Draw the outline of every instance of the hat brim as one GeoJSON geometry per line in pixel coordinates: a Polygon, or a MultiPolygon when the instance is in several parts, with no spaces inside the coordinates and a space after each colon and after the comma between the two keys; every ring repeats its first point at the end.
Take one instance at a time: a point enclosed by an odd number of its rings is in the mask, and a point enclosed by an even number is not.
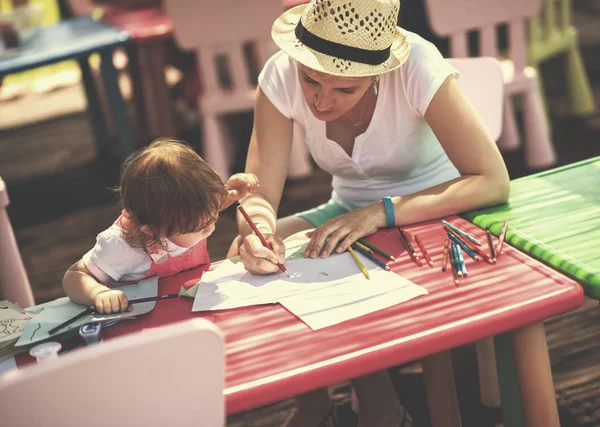
{"type": "Polygon", "coordinates": [[[340,63],[338,58],[319,52],[305,45],[296,38],[295,29],[307,4],[303,4],[287,10],[275,21],[272,27],[272,38],[279,47],[294,59],[306,66],[317,71],[333,75],[351,77],[373,76],[386,73],[402,65],[407,59],[410,52],[410,45],[400,28],[396,27],[396,32],[390,50],[390,56],[384,63],[373,65],[352,61],[344,61],[343,69],[339,68],[340,63]]]}

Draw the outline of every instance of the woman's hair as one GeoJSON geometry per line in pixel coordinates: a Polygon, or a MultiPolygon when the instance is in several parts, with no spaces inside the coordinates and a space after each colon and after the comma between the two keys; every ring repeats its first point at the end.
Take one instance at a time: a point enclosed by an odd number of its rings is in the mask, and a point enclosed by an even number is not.
{"type": "Polygon", "coordinates": [[[227,194],[225,186],[220,178],[192,148],[177,140],[161,138],[154,141],[148,146],[136,152],[123,164],[120,185],[117,189],[122,207],[128,220],[123,228],[123,238],[131,247],[148,252],[148,248],[157,245],[166,249],[166,243],[161,237],[200,231],[216,221],[221,206],[227,194]]]}

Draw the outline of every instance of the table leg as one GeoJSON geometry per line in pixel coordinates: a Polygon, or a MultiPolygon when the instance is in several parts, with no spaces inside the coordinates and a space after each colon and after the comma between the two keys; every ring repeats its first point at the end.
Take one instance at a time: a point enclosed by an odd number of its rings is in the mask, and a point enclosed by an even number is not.
{"type": "Polygon", "coordinates": [[[159,41],[149,44],[139,45],[140,57],[143,64],[143,82],[145,86],[146,110],[150,119],[154,126],[154,136],[161,137],[175,137],[175,132],[169,90],[165,76],[166,60],[165,41],[159,41]]]}
{"type": "Polygon", "coordinates": [[[126,48],[126,52],[128,59],[128,69],[131,82],[132,97],[134,105],[135,111],[136,130],[137,138],[145,145],[150,139],[148,116],[146,109],[147,104],[144,95],[144,87],[142,78],[143,74],[140,62],[141,60],[139,52],[139,47],[134,43],[129,43],[126,48]]]}
{"type": "Polygon", "coordinates": [[[459,427],[462,425],[459,411],[450,352],[446,351],[429,356],[422,361],[425,386],[430,417],[432,427],[459,427]]]}
{"type": "Polygon", "coordinates": [[[102,111],[97,87],[89,65],[89,57],[79,58],[78,63],[81,71],[83,83],[87,101],[88,114],[98,152],[108,151],[107,140],[108,142],[108,136],[106,130],[106,125],[102,111]]]}
{"type": "Polygon", "coordinates": [[[101,70],[105,85],[108,99],[116,130],[121,146],[121,156],[125,157],[131,154],[134,146],[132,134],[127,117],[125,105],[119,86],[117,73],[113,63],[113,50],[101,52],[101,70]]]}
{"type": "Polygon", "coordinates": [[[559,427],[560,425],[549,355],[543,322],[536,322],[522,327],[512,332],[511,337],[515,367],[520,393],[524,419],[526,427],[559,427]]]}
{"type": "Polygon", "coordinates": [[[510,333],[505,333],[494,337],[494,344],[496,356],[496,361],[498,373],[498,380],[500,392],[500,397],[505,427],[523,427],[524,423],[518,384],[516,375],[510,333]]]}
{"type": "Polygon", "coordinates": [[[494,348],[494,341],[493,337],[489,337],[475,343],[476,348],[480,390],[480,398],[483,405],[490,407],[499,407],[501,406],[498,382],[497,366],[494,348]]]}

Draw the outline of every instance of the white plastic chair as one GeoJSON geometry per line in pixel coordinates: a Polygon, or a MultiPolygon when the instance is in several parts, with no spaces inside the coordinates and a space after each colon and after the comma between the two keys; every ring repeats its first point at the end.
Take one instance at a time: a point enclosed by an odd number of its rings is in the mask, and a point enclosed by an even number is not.
{"type": "MultiPolygon", "coordinates": [[[[260,69],[276,49],[270,35],[272,24],[282,11],[281,0],[222,0],[218,1],[198,0],[191,2],[180,0],[164,0],[164,9],[173,21],[175,40],[184,49],[198,51],[198,67],[203,83],[203,91],[199,96],[199,105],[200,113],[203,118],[203,131],[204,155],[207,161],[224,179],[228,177],[230,168],[229,150],[230,140],[227,130],[222,122],[223,115],[253,110],[257,83],[253,79],[243,51],[244,43],[253,42],[258,69],[260,69]],[[228,65],[227,69],[232,81],[232,88],[227,88],[220,84],[216,60],[217,56],[226,57],[228,65]]],[[[312,170],[309,159],[309,154],[302,135],[295,135],[290,161],[289,176],[294,179],[309,175],[312,170]]]]}
{"type": "MultiPolygon", "coordinates": [[[[479,57],[475,58],[451,58],[446,60],[461,73],[459,83],[464,93],[480,116],[494,140],[498,139],[502,133],[505,83],[501,65],[497,59],[490,57],[479,57]]],[[[449,351],[426,357],[423,362],[423,369],[431,422],[433,427],[459,427],[461,423],[452,370],[452,364],[449,351]]],[[[481,402],[488,406],[500,406],[500,399],[493,343],[493,338],[487,338],[476,343],[480,384],[481,402]]]]}
{"type": "Polygon", "coordinates": [[[31,288],[16,241],[11,223],[6,209],[9,204],[9,198],[4,181],[0,178],[0,298],[17,303],[23,308],[35,305],[35,302],[31,288]]]}
{"type": "Polygon", "coordinates": [[[225,425],[224,388],[224,347],[222,335],[217,327],[207,320],[197,318],[116,338],[67,353],[61,357],[23,368],[9,371],[0,377],[0,410],[2,425],[30,427],[60,426],[65,427],[103,427],[107,425],[158,427],[170,426],[221,427],[225,425]]]}
{"type": "Polygon", "coordinates": [[[518,148],[519,139],[512,101],[512,95],[522,95],[525,143],[525,159],[528,166],[535,169],[548,167],[556,164],[556,155],[551,140],[543,106],[538,87],[538,77],[535,69],[527,65],[527,52],[526,29],[527,20],[537,15],[542,7],[542,0],[523,1],[519,0],[505,0],[500,2],[495,0],[453,0],[425,0],[426,8],[432,30],[441,37],[450,37],[450,53],[452,57],[469,57],[468,32],[476,30],[480,34],[480,56],[499,57],[496,30],[499,25],[507,23],[510,47],[509,52],[510,59],[502,62],[504,74],[505,90],[503,133],[498,141],[499,147],[508,150],[518,148]]]}

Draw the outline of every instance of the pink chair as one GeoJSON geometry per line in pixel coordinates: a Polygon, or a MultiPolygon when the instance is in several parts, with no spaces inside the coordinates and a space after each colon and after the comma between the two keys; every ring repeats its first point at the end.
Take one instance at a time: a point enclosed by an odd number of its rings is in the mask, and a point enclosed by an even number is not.
{"type": "Polygon", "coordinates": [[[50,426],[73,427],[99,427],[111,424],[122,426],[188,426],[221,427],[225,425],[224,374],[224,343],[219,329],[208,320],[196,318],[162,327],[142,331],[69,352],[63,356],[20,369],[13,369],[0,376],[0,411],[3,425],[35,427],[50,426]]]}
{"type": "Polygon", "coordinates": [[[2,299],[17,303],[23,308],[35,305],[34,299],[30,285],[17,244],[6,208],[9,204],[9,199],[5,184],[0,176],[0,295],[2,299]]]}
{"type": "Polygon", "coordinates": [[[488,0],[473,1],[469,0],[425,0],[426,8],[432,30],[440,36],[450,37],[450,51],[452,57],[467,57],[469,52],[467,33],[477,29],[480,34],[480,56],[498,57],[496,27],[504,23],[508,24],[510,51],[510,59],[502,62],[504,73],[505,91],[503,132],[497,144],[504,149],[518,148],[519,140],[514,111],[511,100],[513,95],[523,95],[523,110],[526,164],[530,167],[536,169],[552,166],[556,161],[556,155],[550,137],[543,106],[538,89],[538,79],[535,69],[527,66],[527,55],[526,28],[527,20],[537,15],[542,8],[542,0],[523,1],[517,0],[498,1],[488,0]]]}
{"type": "MultiPolygon", "coordinates": [[[[224,115],[253,110],[256,87],[256,83],[253,79],[248,61],[244,53],[244,43],[251,42],[254,49],[254,58],[259,69],[277,49],[270,37],[271,26],[282,10],[281,0],[252,0],[240,1],[232,0],[183,2],[178,0],[164,0],[164,7],[173,22],[175,39],[183,49],[196,50],[198,54],[198,67],[203,83],[203,91],[199,96],[198,102],[200,113],[203,118],[203,130],[204,154],[208,163],[224,178],[228,177],[230,172],[230,163],[231,139],[222,120],[224,115]],[[227,71],[232,81],[231,87],[225,87],[220,83],[216,59],[226,57],[227,71]]],[[[302,135],[295,133],[290,162],[289,177],[298,178],[310,174],[311,168],[308,152],[302,135]]]]}

